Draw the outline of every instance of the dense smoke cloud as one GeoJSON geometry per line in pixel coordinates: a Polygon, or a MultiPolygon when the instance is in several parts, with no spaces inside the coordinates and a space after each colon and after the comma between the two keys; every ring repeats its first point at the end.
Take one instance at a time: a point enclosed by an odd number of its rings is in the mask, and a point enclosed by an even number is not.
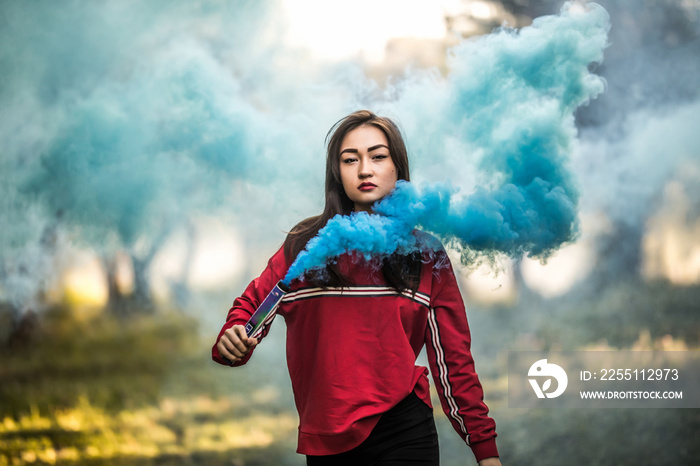
{"type": "MultiPolygon", "coordinates": [[[[461,200],[476,192],[490,194],[511,184],[524,188],[536,177],[561,188],[571,207],[561,220],[569,225],[555,242],[565,242],[576,234],[575,208],[579,197],[584,210],[603,210],[613,218],[628,218],[639,212],[629,224],[642,229],[646,211],[668,177],[677,171],[677,153],[692,151],[690,141],[662,161],[669,168],[657,171],[648,144],[633,153],[629,150],[646,123],[645,114],[627,120],[628,110],[648,104],[642,111],[652,114],[651,102],[663,101],[664,113],[653,118],[669,121],[665,135],[691,124],[696,113],[690,102],[676,114],[674,106],[697,95],[685,72],[661,71],[666,59],[691,72],[697,64],[697,23],[689,16],[699,8],[671,1],[640,8],[637,2],[601,2],[612,14],[613,30],[605,62],[588,73],[573,75],[554,58],[568,57],[572,43],[585,47],[578,63],[600,62],[601,37],[594,29],[597,8],[590,4],[592,14],[558,16],[558,24],[574,22],[557,32],[559,41],[529,39],[527,33],[548,27],[542,19],[539,26],[519,33],[503,32],[462,44],[451,52],[449,78],[434,71],[411,70],[392,78],[386,87],[371,81],[357,63],[318,63],[305,51],[283,45],[284,19],[278,2],[75,2],[61,3],[2,2],[0,108],[1,275],[3,296],[20,304],[39,291],[44,278],[54,275],[55,240],[67,237],[108,255],[123,247],[142,259],[180,227],[203,215],[228,219],[257,242],[280,242],[283,233],[301,218],[318,212],[322,201],[323,137],[333,121],[362,106],[396,119],[405,131],[413,168],[412,179],[421,182],[449,181],[461,200]],[[590,107],[579,107],[601,90],[585,91],[586,85],[601,86],[595,75],[606,76],[610,89],[590,107]],[[682,9],[688,16],[672,38],[662,33],[682,9]],[[577,147],[571,113],[576,111],[578,125],[585,128],[582,147],[577,147]],[[578,183],[566,171],[566,154],[573,151],[578,183]],[[653,186],[627,181],[641,179],[640,172],[652,178],[653,186]],[[664,28],[646,28],[654,18],[663,18],[664,28]],[[522,165],[523,155],[539,167],[522,165]],[[642,161],[636,156],[647,148],[649,156],[642,161]],[[646,59],[653,73],[639,68],[646,59]],[[687,125],[676,125],[683,113],[687,125]]],[[[510,5],[536,17],[558,11],[562,1],[510,5]]]]}
{"type": "MultiPolygon", "coordinates": [[[[590,63],[601,62],[610,21],[604,9],[593,4],[586,12],[573,9],[569,3],[559,16],[539,17],[532,26],[518,31],[504,30],[480,39],[463,43],[452,51],[452,71],[444,82],[432,80],[403,90],[430,96],[431,100],[417,101],[411,96],[411,113],[432,122],[439,132],[432,139],[448,136],[458,137],[469,150],[449,155],[468,164],[470,154],[478,150],[482,153],[481,168],[492,175],[493,189],[479,188],[465,200],[453,195],[455,190],[445,186],[431,185],[418,189],[407,183],[399,183],[394,194],[374,209],[382,215],[362,215],[332,219],[297,260],[285,278],[287,283],[305,269],[322,266],[327,259],[352,249],[371,255],[387,255],[397,251],[405,253],[424,247],[420,242],[411,242],[411,230],[418,225],[461,248],[466,262],[473,261],[475,252],[490,255],[501,253],[515,257],[526,252],[537,257],[546,257],[577,234],[577,193],[565,164],[576,137],[573,110],[604,91],[604,81],[587,70],[590,63]]],[[[445,150],[439,146],[432,150],[445,150]]]]}
{"type": "MultiPolygon", "coordinates": [[[[308,166],[316,148],[307,137],[322,142],[322,135],[310,131],[309,109],[295,107],[294,100],[304,100],[304,89],[284,89],[295,72],[280,75],[278,65],[285,53],[277,48],[275,4],[268,2],[71,2],[62,4],[3,2],[0,54],[3,76],[0,87],[2,219],[0,275],[3,279],[3,295],[20,307],[26,307],[30,296],[41,292],[42,277],[52,275],[54,270],[38,257],[54,255],[61,232],[70,232],[71,240],[107,256],[124,247],[137,259],[149,260],[167,237],[198,215],[217,215],[223,218],[239,218],[251,211],[272,213],[274,202],[255,194],[272,191],[272,199],[285,199],[278,193],[299,182],[301,167],[308,166]]],[[[303,208],[312,202],[301,200],[297,204],[303,208]]],[[[308,180],[321,179],[320,175],[304,176],[308,180]]]]}

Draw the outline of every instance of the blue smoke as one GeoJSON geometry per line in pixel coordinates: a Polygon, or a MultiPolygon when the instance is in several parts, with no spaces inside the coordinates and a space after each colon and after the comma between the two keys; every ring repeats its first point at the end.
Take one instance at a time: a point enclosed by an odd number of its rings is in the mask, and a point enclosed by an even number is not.
{"type": "MultiPolygon", "coordinates": [[[[265,148],[268,124],[254,104],[255,96],[250,82],[266,79],[274,70],[251,66],[270,57],[253,39],[264,26],[271,2],[239,2],[229,6],[220,2],[167,2],[160,0],[144,4],[127,0],[100,2],[73,1],[63,5],[48,3],[4,2],[0,8],[3,24],[0,33],[0,63],[4,72],[0,85],[0,134],[3,140],[2,162],[12,173],[10,196],[23,204],[40,203],[45,209],[46,222],[68,224],[92,245],[104,246],[108,237],[125,247],[134,247],[140,239],[158,237],[158,231],[168,230],[200,212],[219,211],[230,197],[232,183],[244,184],[249,180],[265,182],[276,175],[276,167],[265,148]]],[[[1,206],[0,212],[12,214],[12,209],[1,206]]],[[[2,237],[0,242],[4,247],[9,241],[2,237]]]]}
{"type": "Polygon", "coordinates": [[[576,235],[577,192],[565,164],[577,136],[572,113],[605,88],[601,79],[587,70],[590,63],[600,62],[606,41],[607,17],[603,9],[591,4],[585,13],[566,6],[560,15],[536,19],[534,26],[517,31],[504,30],[479,39],[465,41],[450,52],[450,75],[411,71],[383,95],[357,65],[327,66],[281,44],[277,1],[252,2],[89,2],[77,0],[65,4],[1,2],[0,63],[5,73],[0,81],[0,213],[4,220],[0,235],[0,275],[25,268],[35,277],[45,266],[14,267],[40,239],[44,231],[69,231],[72,237],[106,253],[122,248],[145,258],[173,231],[201,215],[233,218],[255,238],[286,228],[293,219],[318,211],[322,181],[322,141],[329,122],[362,106],[393,117],[404,126],[414,168],[413,179],[440,181],[448,174],[452,185],[403,187],[378,208],[382,215],[355,216],[342,220],[330,241],[313,241],[301,270],[318,267],[353,246],[369,256],[424,247],[412,243],[412,228],[421,227],[461,250],[467,259],[496,253],[546,255],[576,235]]]}
{"type": "MultiPolygon", "coordinates": [[[[410,233],[419,226],[460,249],[465,262],[472,263],[480,256],[503,254],[514,257],[524,254],[545,259],[560,246],[575,239],[578,232],[578,193],[565,165],[575,140],[574,110],[604,91],[604,81],[589,70],[590,64],[601,62],[609,28],[609,17],[602,7],[591,3],[584,12],[567,3],[560,15],[537,18],[530,27],[517,31],[504,29],[492,35],[463,43],[452,51],[452,71],[443,84],[430,80],[405,88],[403,92],[416,92],[423,88],[432,101],[418,101],[423,107],[416,121],[425,115],[425,128],[435,128],[436,134],[424,137],[433,147],[438,137],[447,133],[481,155],[480,170],[492,174],[490,182],[467,197],[457,197],[458,190],[447,185],[423,185],[420,189],[410,183],[399,182],[394,192],[375,206],[375,214],[360,213],[332,218],[294,262],[284,280],[287,284],[307,271],[323,267],[330,258],[351,250],[370,256],[386,256],[395,252],[406,253],[426,247],[410,233]]],[[[416,96],[412,94],[410,105],[400,100],[395,104],[399,111],[415,111],[416,96]]]]}

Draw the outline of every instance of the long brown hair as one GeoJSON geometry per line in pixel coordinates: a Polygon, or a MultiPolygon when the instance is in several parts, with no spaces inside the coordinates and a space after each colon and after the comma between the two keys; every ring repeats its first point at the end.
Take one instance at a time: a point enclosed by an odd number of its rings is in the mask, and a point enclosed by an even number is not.
{"type": "MultiPolygon", "coordinates": [[[[288,263],[292,262],[308,243],[329,220],[336,215],[348,215],[354,210],[354,204],[345,193],[340,176],[340,151],[343,139],[351,131],[363,125],[374,126],[383,132],[388,142],[390,156],[396,168],[398,180],[410,181],[408,153],[400,129],[391,119],[379,116],[367,110],[359,110],[343,118],[334,124],[326,135],[327,149],[325,187],[325,207],[320,215],[305,219],[295,226],[287,236],[284,245],[284,253],[288,263]]],[[[408,264],[416,261],[404,257],[392,256],[383,260],[383,273],[390,286],[399,289],[411,288],[415,291],[417,284],[413,285],[411,278],[415,271],[405,271],[408,264]]],[[[327,265],[328,277],[318,284],[319,279],[309,276],[305,278],[317,285],[334,285],[345,286],[350,284],[347,278],[340,274],[335,264],[327,265]]],[[[416,267],[407,267],[412,270],[416,267]]]]}

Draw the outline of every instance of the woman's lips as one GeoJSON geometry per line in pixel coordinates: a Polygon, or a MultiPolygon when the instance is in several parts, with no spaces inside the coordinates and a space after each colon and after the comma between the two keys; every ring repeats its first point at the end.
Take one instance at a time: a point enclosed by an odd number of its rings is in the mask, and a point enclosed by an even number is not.
{"type": "Polygon", "coordinates": [[[371,183],[363,183],[357,188],[361,191],[370,191],[376,188],[377,186],[371,183]]]}

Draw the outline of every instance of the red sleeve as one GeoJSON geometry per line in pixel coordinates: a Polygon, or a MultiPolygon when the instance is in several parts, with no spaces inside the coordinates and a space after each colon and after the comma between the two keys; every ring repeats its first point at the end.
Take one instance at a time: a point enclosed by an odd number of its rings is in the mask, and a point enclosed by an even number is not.
{"type": "Polygon", "coordinates": [[[488,409],[483,400],[483,390],[475,370],[474,363],[471,352],[471,338],[464,305],[451,264],[445,254],[443,264],[435,269],[432,277],[431,304],[426,332],[426,341],[427,353],[431,371],[443,409],[455,429],[471,448],[477,461],[490,457],[498,456],[495,439],[496,435],[494,420],[488,416],[488,409]]]}
{"type": "MultiPolygon", "coordinates": [[[[215,343],[212,348],[212,358],[214,361],[224,365],[239,366],[245,364],[250,358],[254,350],[250,352],[239,362],[232,364],[226,359],[220,355],[216,345],[225,331],[235,325],[245,325],[260,304],[274,287],[284,276],[288,267],[284,258],[283,248],[280,248],[268,262],[267,266],[258,278],[254,279],[248,286],[240,297],[236,298],[228,313],[226,321],[218,335],[215,343]]],[[[269,331],[270,326],[267,326],[258,340],[259,342],[266,336],[269,331]]]]}

